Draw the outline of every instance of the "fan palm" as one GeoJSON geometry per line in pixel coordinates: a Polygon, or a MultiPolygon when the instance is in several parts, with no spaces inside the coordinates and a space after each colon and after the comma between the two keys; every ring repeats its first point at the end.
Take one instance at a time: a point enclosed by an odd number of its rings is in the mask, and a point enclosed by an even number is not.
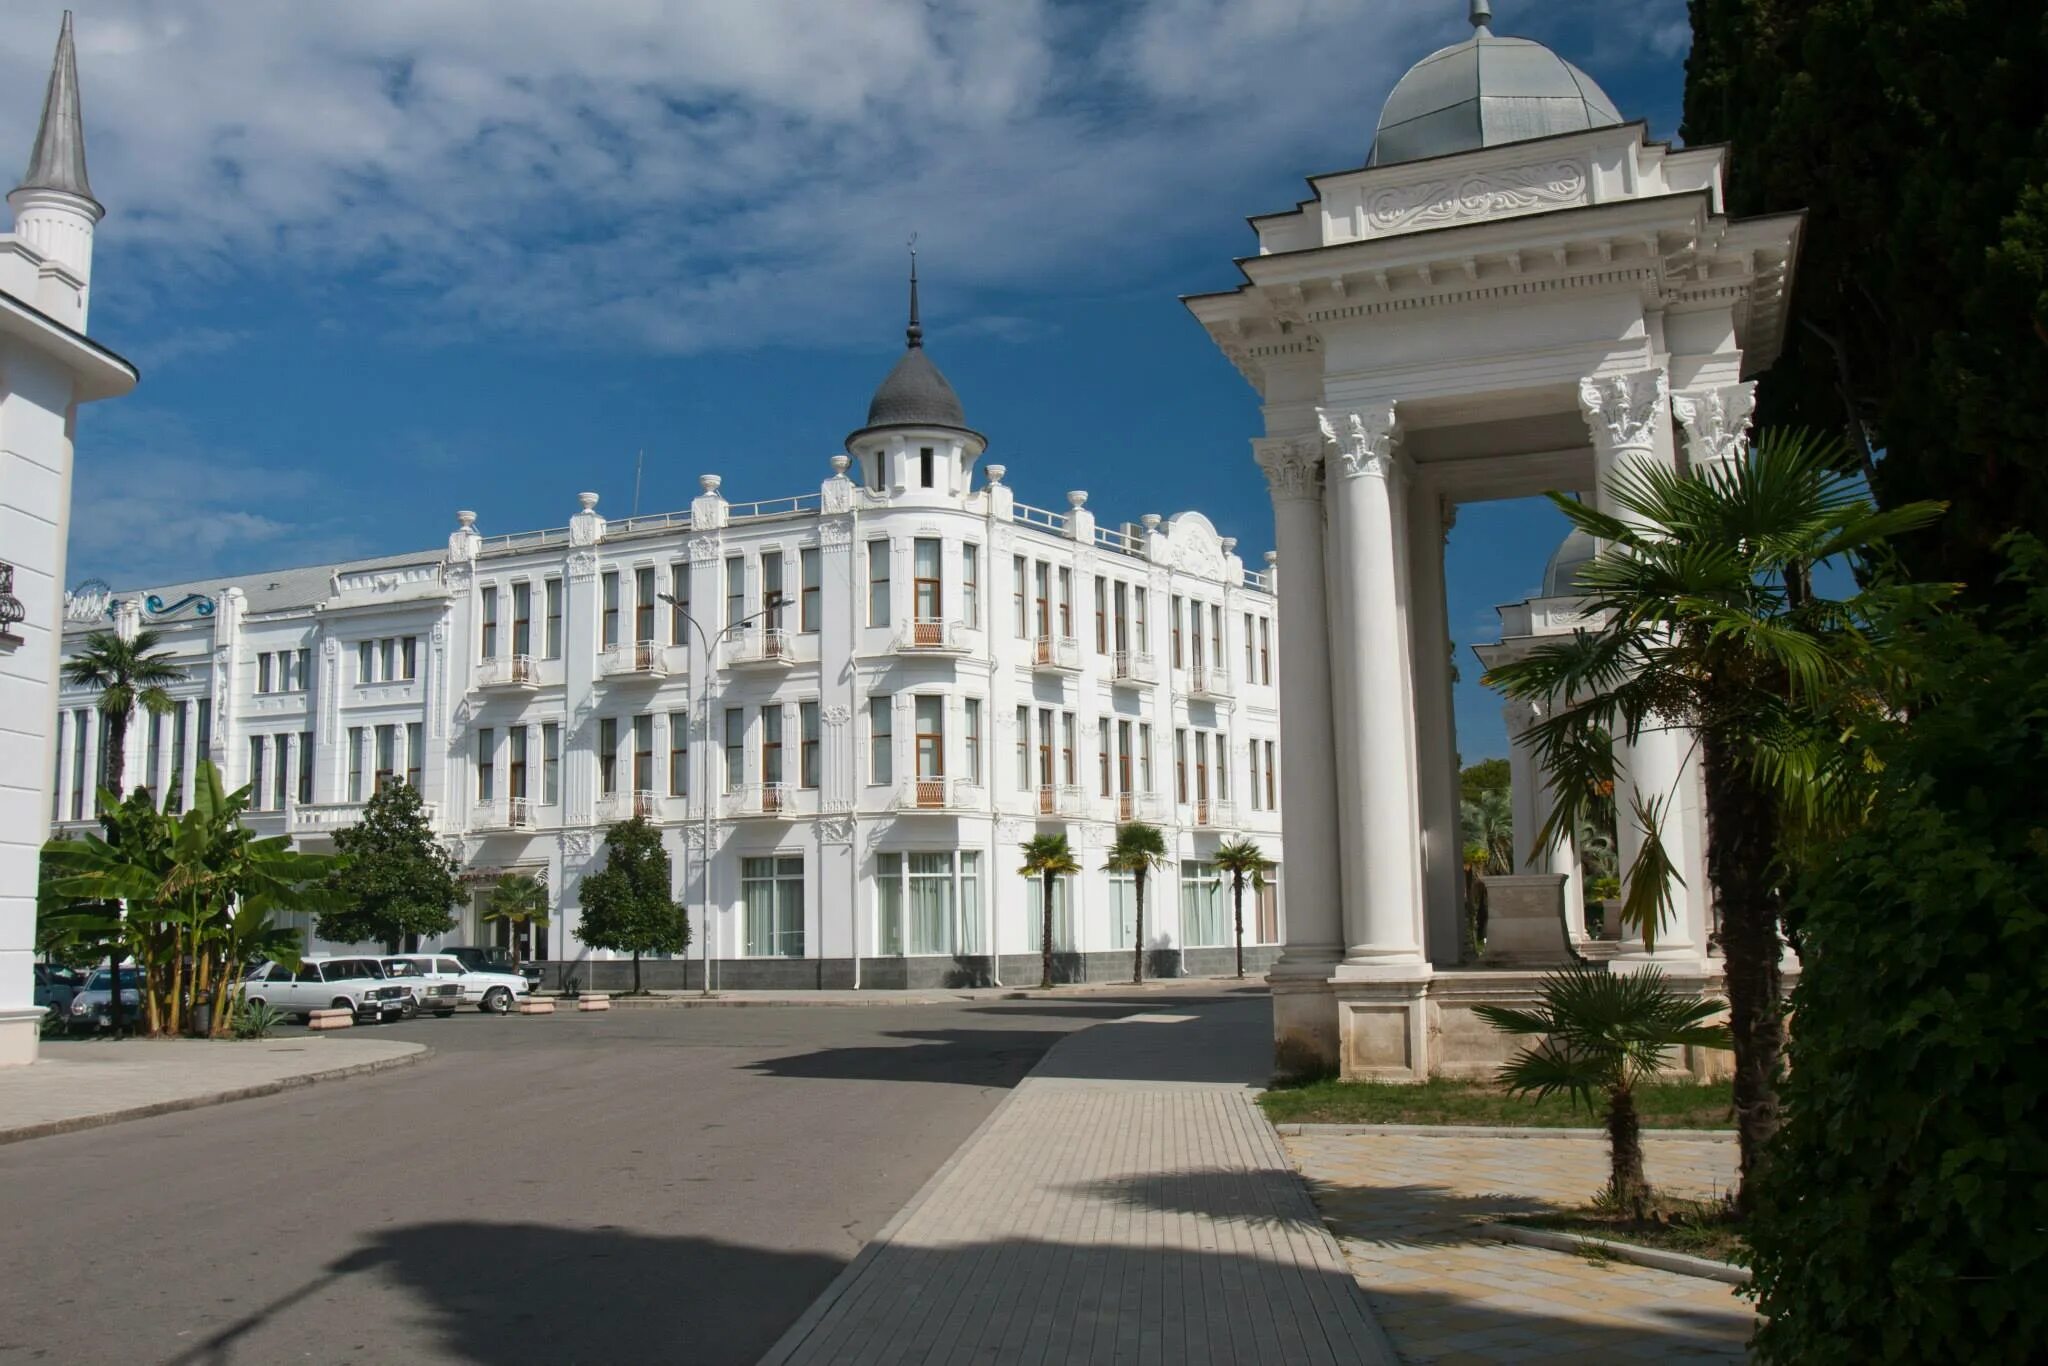
{"type": "MultiPolygon", "coordinates": [[[[1608,481],[1615,516],[1557,494],[1549,495],[1571,521],[1606,544],[1578,578],[1595,626],[1539,647],[1524,659],[1493,669],[1485,681],[1510,697],[1545,702],[1552,713],[1529,732],[1556,803],[1535,841],[1544,848],[1594,814],[1614,789],[1616,742],[1668,727],[1691,733],[1705,786],[1709,879],[1718,902],[1736,1063],[1734,1091],[1743,1178],[1753,1175],[1778,1124],[1784,1029],[1779,967],[1784,859],[1857,819],[1871,761],[1854,736],[1880,703],[1852,682],[1878,645],[1875,623],[1899,598],[1940,596],[1930,585],[1867,588],[1839,601],[1816,594],[1813,569],[1828,561],[1866,562],[1892,535],[1927,525],[1941,513],[1938,504],[1915,503],[1879,512],[1839,473],[1840,443],[1772,433],[1744,459],[1685,474],[1646,465],[1626,467],[1608,481]]],[[[1643,841],[1628,870],[1621,918],[1652,944],[1678,874],[1663,846],[1660,824],[1676,793],[1638,793],[1631,814],[1643,841]]]]}
{"type": "Polygon", "coordinates": [[[1245,976],[1243,958],[1243,921],[1242,906],[1244,891],[1248,883],[1256,892],[1265,886],[1264,871],[1272,865],[1254,840],[1242,838],[1220,844],[1213,859],[1219,869],[1230,877],[1233,899],[1234,933],[1237,979],[1245,976]]]}
{"type": "Polygon", "coordinates": [[[1513,870],[1513,818],[1511,794],[1504,788],[1490,788],[1460,802],[1461,833],[1465,847],[1480,846],[1485,850],[1484,866],[1478,870],[1481,874],[1507,874],[1513,870]]]}
{"type": "Polygon", "coordinates": [[[1504,1034],[1541,1036],[1541,1042],[1522,1050],[1502,1068],[1498,1079],[1512,1093],[1542,1098],[1561,1091],[1593,1111],[1596,1098],[1604,1095],[1611,1164],[1608,1197],[1640,1215],[1651,1193],[1644,1170],[1635,1089],[1658,1075],[1675,1047],[1728,1048],[1730,1041],[1727,1025],[1709,1022],[1726,1008],[1724,1003],[1671,989],[1655,968],[1625,975],[1582,966],[1546,977],[1537,1010],[1525,1011],[1491,1005],[1474,1006],[1475,1013],[1504,1034]]]}
{"type": "Polygon", "coordinates": [[[63,663],[64,679],[73,686],[99,689],[96,706],[106,719],[101,782],[119,798],[122,794],[125,766],[125,738],[130,718],[138,705],[149,713],[161,715],[174,708],[166,686],[184,679],[185,671],[164,654],[150,653],[163,641],[162,633],[145,627],[129,641],[110,629],[89,633],[81,650],[63,663]]]}
{"type": "Polygon", "coordinates": [[[1057,879],[1080,872],[1080,867],[1065,836],[1058,834],[1036,835],[1023,843],[1024,862],[1020,872],[1023,876],[1042,878],[1042,931],[1041,935],[1042,967],[1041,989],[1050,990],[1053,986],[1054,921],[1053,910],[1057,879]]]}
{"type": "Polygon", "coordinates": [[[484,922],[505,922],[516,953],[521,932],[550,924],[547,889],[538,879],[524,873],[505,873],[495,884],[481,916],[484,922]]]}
{"type": "Polygon", "coordinates": [[[1138,822],[1120,824],[1104,866],[1109,871],[1127,873],[1133,877],[1135,898],[1134,957],[1133,984],[1141,984],[1144,979],[1144,914],[1147,880],[1151,871],[1165,866],[1167,857],[1164,835],[1158,827],[1138,822]]]}

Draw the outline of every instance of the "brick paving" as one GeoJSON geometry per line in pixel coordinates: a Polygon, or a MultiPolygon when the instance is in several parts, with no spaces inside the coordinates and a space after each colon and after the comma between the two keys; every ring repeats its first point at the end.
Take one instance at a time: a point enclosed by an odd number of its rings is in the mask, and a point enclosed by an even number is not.
{"type": "MultiPolygon", "coordinates": [[[[1586,1139],[1318,1132],[1310,1127],[1283,1140],[1366,1292],[1375,1317],[1409,1366],[1615,1362],[1740,1363],[1754,1321],[1748,1305],[1726,1284],[1657,1270],[1480,1238],[1472,1225],[1489,1217],[1583,1203],[1606,1180],[1606,1144],[1586,1139]]],[[[1647,1138],[1646,1162],[1651,1182],[1674,1195],[1705,1198],[1727,1192],[1734,1179],[1737,1149],[1729,1142],[1647,1138]]]]}
{"type": "Polygon", "coordinates": [[[1391,1363],[1395,1361],[1273,1132],[1251,1099],[1268,1066],[1270,1004],[1255,999],[1131,1018],[1082,1032],[1062,1042],[763,1360],[781,1366],[803,1363],[1127,1362],[1147,1366],[1181,1363],[1391,1363]]]}

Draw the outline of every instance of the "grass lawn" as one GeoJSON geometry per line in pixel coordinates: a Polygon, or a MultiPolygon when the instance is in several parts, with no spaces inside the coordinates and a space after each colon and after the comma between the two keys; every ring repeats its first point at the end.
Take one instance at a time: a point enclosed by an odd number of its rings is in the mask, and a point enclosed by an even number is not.
{"type": "MultiPolygon", "coordinates": [[[[1278,1123],[1398,1124],[1600,1128],[1601,1114],[1574,1107],[1562,1094],[1539,1101],[1510,1096],[1489,1082],[1434,1079],[1421,1084],[1325,1081],[1266,1091],[1259,1100],[1269,1120],[1278,1123]]],[[[1638,1108],[1644,1128],[1733,1129],[1731,1088],[1729,1084],[1672,1084],[1645,1087],[1637,1092],[1638,1108]]]]}
{"type": "Polygon", "coordinates": [[[1746,1264],[1748,1253],[1739,1224],[1724,1209],[1701,1202],[1658,1200],[1650,1219],[1643,1220],[1589,1206],[1552,1213],[1507,1216],[1502,1222],[1622,1242],[1737,1264],[1746,1264]]]}

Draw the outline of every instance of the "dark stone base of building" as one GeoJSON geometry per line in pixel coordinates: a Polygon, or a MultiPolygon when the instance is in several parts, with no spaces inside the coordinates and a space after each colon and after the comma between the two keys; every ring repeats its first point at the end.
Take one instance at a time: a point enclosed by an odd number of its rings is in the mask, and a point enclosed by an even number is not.
{"type": "MultiPolygon", "coordinates": [[[[857,984],[853,959],[721,959],[712,963],[712,981],[717,990],[797,991],[810,990],[975,988],[998,986],[987,954],[946,957],[895,957],[862,959],[857,984]]],[[[571,983],[579,990],[623,992],[634,985],[631,961],[550,962],[543,965],[542,989],[557,990],[571,983]]],[[[1234,950],[1227,946],[1149,952],[1146,963],[1146,978],[1229,977],[1234,971],[1234,950]]],[[[1128,951],[1061,953],[1053,955],[1054,981],[1059,984],[1129,981],[1134,960],[1128,951]]],[[[641,960],[640,979],[644,989],[662,991],[701,991],[704,965],[696,959],[650,958],[641,960]]],[[[1001,956],[1000,986],[1027,988],[1039,986],[1042,963],[1039,954],[1001,956]]],[[[1261,979],[1281,953],[1277,946],[1247,946],[1243,952],[1247,980],[1261,979]]]]}

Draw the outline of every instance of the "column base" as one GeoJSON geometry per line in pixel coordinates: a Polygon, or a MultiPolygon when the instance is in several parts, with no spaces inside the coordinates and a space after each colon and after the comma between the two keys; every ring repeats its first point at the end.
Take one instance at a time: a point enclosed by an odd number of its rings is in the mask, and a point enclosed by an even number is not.
{"type": "Polygon", "coordinates": [[[1273,1008],[1274,1080],[1284,1082],[1307,1082],[1339,1074],[1341,1062],[1336,1006],[1329,980],[1339,961],[1336,951],[1289,949],[1267,975],[1273,1008]]]}
{"type": "Polygon", "coordinates": [[[1630,974],[1654,968],[1670,979],[1690,981],[1715,977],[1721,973],[1720,964],[1689,946],[1679,950],[1644,952],[1638,944],[1625,948],[1608,960],[1608,970],[1618,974],[1630,974]]]}
{"type": "Polygon", "coordinates": [[[1344,1079],[1415,1083],[1426,1081],[1433,1071],[1429,1002],[1431,971],[1427,963],[1363,965],[1346,962],[1332,981],[1341,1054],[1341,1074],[1344,1079]]]}
{"type": "Polygon", "coordinates": [[[0,1010],[0,1067],[28,1065],[37,1061],[42,1021],[46,1012],[41,1006],[28,1009],[0,1010]]]}

